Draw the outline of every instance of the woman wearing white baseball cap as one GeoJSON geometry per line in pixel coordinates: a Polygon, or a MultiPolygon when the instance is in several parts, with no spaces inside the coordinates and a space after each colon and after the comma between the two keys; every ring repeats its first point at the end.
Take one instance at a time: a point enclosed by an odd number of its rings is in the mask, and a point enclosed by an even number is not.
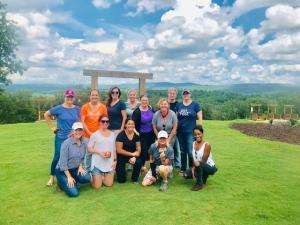
{"type": "Polygon", "coordinates": [[[163,130],[157,133],[159,134],[157,135],[158,139],[156,143],[153,143],[149,149],[150,160],[150,164],[151,170],[149,170],[143,180],[142,185],[144,186],[148,186],[156,182],[157,178],[160,177],[162,178],[162,182],[160,187],[159,190],[164,192],[167,191],[168,187],[168,178],[169,178],[171,174],[173,169],[172,164],[172,162],[174,158],[174,154],[173,149],[169,146],[167,141],[168,135],[169,134],[165,131],[163,130]]]}
{"type": "Polygon", "coordinates": [[[90,183],[90,176],[86,172],[83,167],[83,163],[87,147],[87,141],[82,138],[83,132],[83,124],[80,122],[75,122],[72,126],[72,132],[67,140],[64,141],[61,147],[60,155],[58,163],[55,170],[57,181],[57,187],[63,190],[70,197],[77,197],[79,194],[79,190],[77,184],[80,183],[90,183]]]}

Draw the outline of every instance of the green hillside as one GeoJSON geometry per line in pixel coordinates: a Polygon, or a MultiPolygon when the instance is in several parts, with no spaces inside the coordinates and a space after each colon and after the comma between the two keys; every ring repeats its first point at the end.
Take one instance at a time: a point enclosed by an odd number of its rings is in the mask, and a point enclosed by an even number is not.
{"type": "Polygon", "coordinates": [[[173,225],[180,224],[247,224],[251,225],[256,224],[300,224],[300,162],[300,147],[295,145],[269,141],[246,136],[228,127],[231,122],[213,121],[204,121],[206,140],[210,142],[212,146],[213,156],[219,169],[218,173],[209,179],[204,189],[198,192],[193,192],[189,190],[193,183],[177,176],[177,171],[170,183],[168,192],[160,193],[157,186],[145,188],[129,183],[121,185],[116,183],[112,188],[104,188],[96,191],[87,186],[82,186],[80,196],[76,199],[69,199],[63,193],[55,192],[55,187],[51,188],[44,187],[48,177],[49,168],[53,150],[53,136],[44,122],[36,123],[5,125],[0,125],[0,152],[1,156],[0,165],[0,224],[36,225],[117,224],[168,224],[173,225]]]}
{"type": "MultiPolygon", "coordinates": [[[[195,90],[208,90],[212,91],[214,90],[227,91],[236,93],[247,94],[258,94],[275,93],[284,92],[286,93],[299,92],[300,88],[300,85],[288,84],[275,84],[277,83],[257,84],[254,83],[250,84],[242,84],[220,85],[219,84],[213,85],[203,85],[194,83],[186,82],[177,83],[167,82],[147,82],[146,86],[148,90],[166,90],[171,87],[174,87],[179,89],[188,88],[195,90]]],[[[77,89],[80,87],[88,88],[89,85],[78,84],[78,85],[52,84],[13,84],[4,88],[8,91],[12,92],[20,90],[29,90],[35,93],[51,94],[68,89],[77,89]]],[[[117,85],[122,89],[137,89],[139,84],[130,82],[130,83],[121,84],[117,85]]],[[[107,90],[113,85],[105,85],[101,84],[101,90],[107,90]]]]}

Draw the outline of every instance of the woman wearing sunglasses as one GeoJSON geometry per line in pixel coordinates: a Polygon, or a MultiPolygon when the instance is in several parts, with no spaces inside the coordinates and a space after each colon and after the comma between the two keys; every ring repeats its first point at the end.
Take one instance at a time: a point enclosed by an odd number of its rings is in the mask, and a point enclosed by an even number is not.
{"type": "Polygon", "coordinates": [[[99,119],[100,126],[98,130],[90,136],[90,139],[88,145],[88,150],[92,155],[91,165],[92,179],[92,185],[95,189],[99,189],[103,185],[107,186],[109,187],[113,185],[114,174],[116,163],[115,133],[108,129],[109,125],[109,117],[106,115],[101,115],[99,119]]]}
{"type": "Polygon", "coordinates": [[[121,90],[117,87],[112,87],[109,91],[106,104],[108,112],[109,120],[110,120],[109,129],[111,130],[117,135],[120,131],[124,129],[124,127],[125,121],[127,117],[126,106],[124,102],[120,100],[121,94],[121,90]]]}
{"type": "Polygon", "coordinates": [[[59,160],[55,171],[57,180],[57,186],[60,190],[64,190],[65,193],[70,197],[77,197],[79,194],[79,190],[77,184],[80,183],[90,183],[90,176],[86,172],[83,166],[83,163],[86,151],[87,146],[87,142],[82,138],[83,132],[83,126],[81,122],[75,122],[72,127],[72,132],[69,138],[62,143],[59,160]]]}

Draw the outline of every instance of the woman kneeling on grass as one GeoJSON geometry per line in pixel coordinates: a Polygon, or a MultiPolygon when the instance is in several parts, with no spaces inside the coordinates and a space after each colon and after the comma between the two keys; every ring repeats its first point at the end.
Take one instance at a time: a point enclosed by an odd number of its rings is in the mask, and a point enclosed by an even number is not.
{"type": "Polygon", "coordinates": [[[108,129],[109,123],[109,117],[106,115],[101,115],[99,119],[100,126],[98,130],[90,136],[90,139],[88,145],[88,150],[92,155],[91,165],[92,179],[92,184],[95,189],[99,189],[102,185],[102,184],[109,187],[113,185],[114,174],[116,163],[115,133],[108,129]]]}
{"type": "Polygon", "coordinates": [[[158,177],[162,177],[162,182],[160,187],[159,190],[162,191],[167,191],[168,187],[168,178],[171,174],[173,169],[172,164],[172,162],[174,158],[174,153],[172,148],[168,146],[167,139],[169,134],[165,131],[163,130],[157,133],[159,134],[157,135],[158,139],[157,143],[153,143],[149,149],[150,160],[150,164],[151,170],[149,170],[143,180],[143,186],[148,186],[152,184],[156,181],[158,177]]]}
{"type": "Polygon", "coordinates": [[[116,139],[117,159],[116,171],[117,179],[119,183],[126,183],[126,170],[125,166],[127,162],[128,163],[133,166],[132,174],[131,179],[132,182],[137,183],[140,172],[143,162],[141,158],[139,157],[141,153],[141,145],[139,136],[135,132],[135,122],[131,119],[127,119],[125,123],[125,130],[121,131],[118,135],[116,139]]]}
{"type": "Polygon", "coordinates": [[[196,179],[196,184],[190,189],[193,191],[197,191],[203,188],[203,184],[206,184],[209,175],[213,175],[217,172],[217,168],[212,158],[211,148],[210,144],[203,139],[203,129],[201,125],[197,125],[194,129],[194,134],[195,140],[193,143],[193,147],[192,151],[194,166],[191,171],[193,171],[193,175],[196,179]]]}
{"type": "Polygon", "coordinates": [[[69,138],[65,141],[63,143],[61,147],[59,162],[58,163],[55,171],[56,175],[58,188],[64,190],[66,194],[70,197],[77,197],[79,194],[77,183],[90,183],[90,176],[86,172],[83,167],[83,163],[86,151],[87,145],[86,141],[82,138],[83,132],[83,125],[79,122],[75,122],[72,127],[72,132],[69,138]]]}

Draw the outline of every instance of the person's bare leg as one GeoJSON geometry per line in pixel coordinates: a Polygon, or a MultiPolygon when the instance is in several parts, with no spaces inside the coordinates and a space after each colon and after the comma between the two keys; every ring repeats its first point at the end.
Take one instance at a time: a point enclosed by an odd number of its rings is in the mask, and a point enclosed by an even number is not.
{"type": "Polygon", "coordinates": [[[111,187],[113,185],[114,177],[114,173],[110,173],[112,174],[105,174],[103,177],[103,184],[108,187],[111,187]]]}
{"type": "Polygon", "coordinates": [[[167,182],[168,176],[168,171],[166,166],[162,165],[160,166],[159,167],[159,173],[162,178],[164,182],[167,182]]]}
{"type": "Polygon", "coordinates": [[[162,165],[160,166],[159,167],[159,173],[163,180],[159,189],[159,191],[163,191],[163,192],[167,191],[168,187],[168,170],[166,166],[162,165]]]}
{"type": "Polygon", "coordinates": [[[103,181],[102,175],[96,175],[92,177],[92,184],[93,188],[98,189],[100,189],[102,185],[103,181]]]}

